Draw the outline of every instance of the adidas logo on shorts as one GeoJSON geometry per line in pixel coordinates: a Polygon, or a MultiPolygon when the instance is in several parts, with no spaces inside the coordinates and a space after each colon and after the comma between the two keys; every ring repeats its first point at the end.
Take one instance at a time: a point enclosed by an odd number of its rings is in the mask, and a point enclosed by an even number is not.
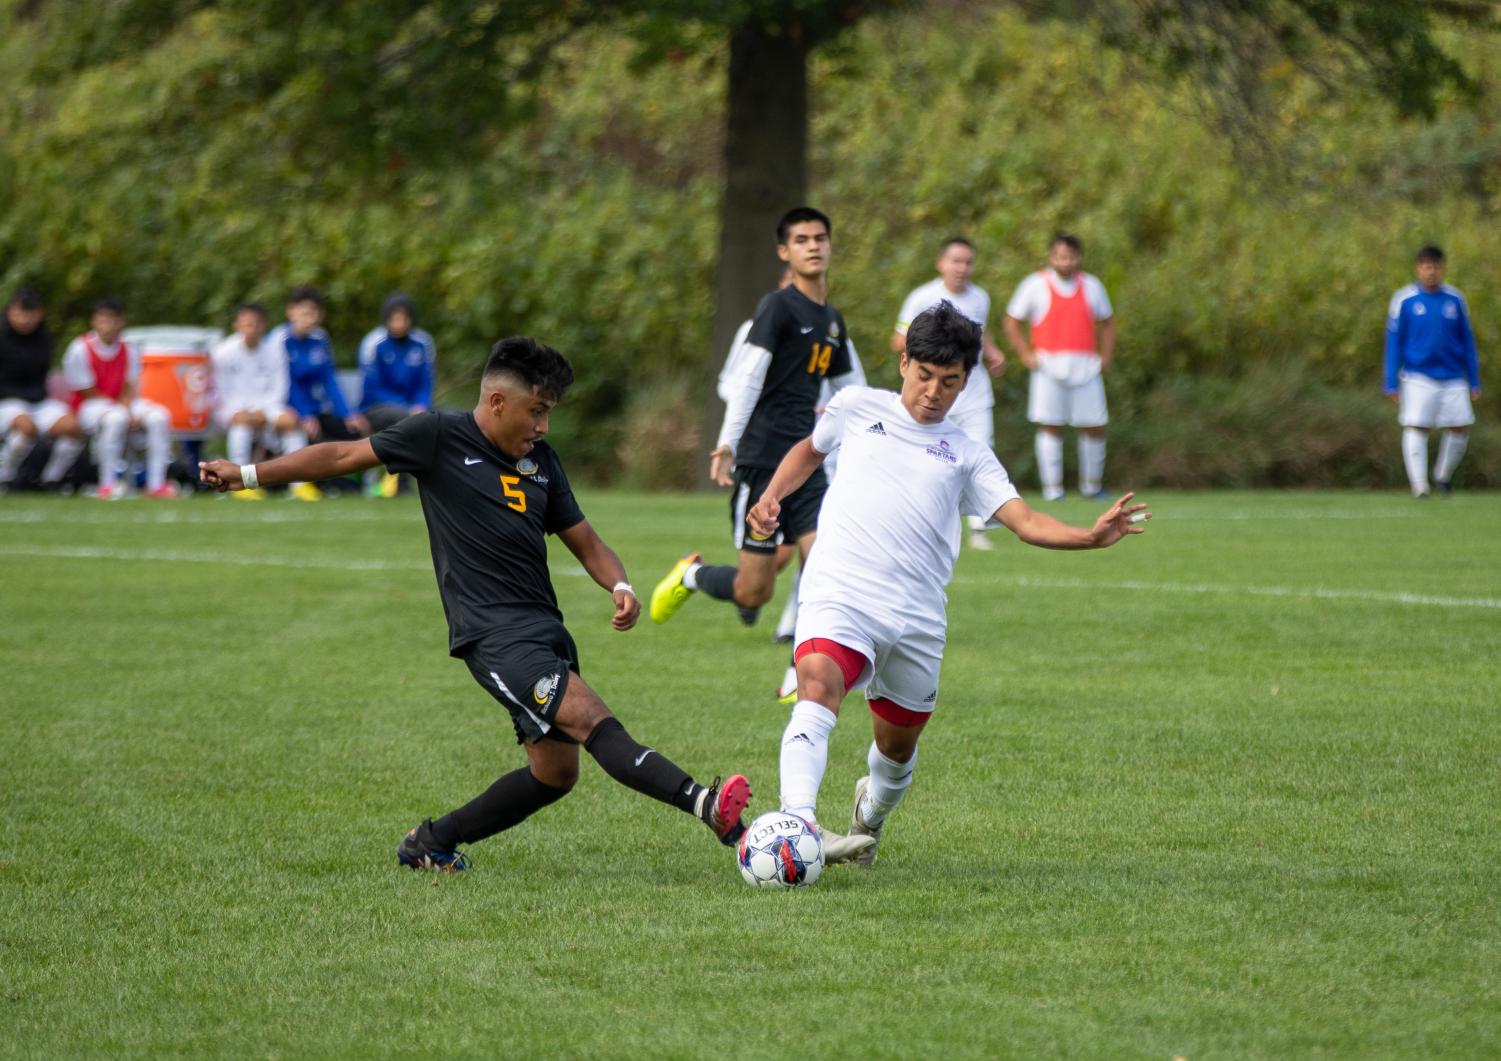
{"type": "Polygon", "coordinates": [[[878,421],[867,428],[867,433],[877,434],[883,436],[887,434],[882,423],[878,421]]]}

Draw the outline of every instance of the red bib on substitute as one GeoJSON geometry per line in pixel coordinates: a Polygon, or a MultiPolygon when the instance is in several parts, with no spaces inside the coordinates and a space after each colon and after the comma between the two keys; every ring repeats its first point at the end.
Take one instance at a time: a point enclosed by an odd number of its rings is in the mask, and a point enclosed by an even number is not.
{"type": "Polygon", "coordinates": [[[1085,295],[1084,273],[1078,274],[1078,281],[1073,295],[1067,297],[1061,293],[1046,270],[1041,273],[1050,290],[1049,312],[1032,328],[1032,344],[1041,353],[1097,353],[1095,320],[1085,295]]]}
{"type": "MultiPolygon", "coordinates": [[[[100,396],[114,400],[118,400],[123,391],[129,367],[129,352],[124,341],[119,341],[117,354],[112,358],[103,357],[95,335],[90,333],[82,337],[82,342],[88,356],[90,367],[95,380],[94,388],[100,396]]],[[[72,406],[77,409],[84,400],[81,394],[74,392],[72,406]]]]}

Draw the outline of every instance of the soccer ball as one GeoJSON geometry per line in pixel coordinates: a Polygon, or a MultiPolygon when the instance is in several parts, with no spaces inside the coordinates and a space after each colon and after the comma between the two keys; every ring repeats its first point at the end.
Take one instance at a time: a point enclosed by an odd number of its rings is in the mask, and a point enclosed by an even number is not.
{"type": "Polygon", "coordinates": [[[739,869],[745,881],[753,887],[772,888],[793,888],[814,884],[823,870],[823,851],[820,837],[814,826],[797,815],[779,811],[763,814],[750,823],[740,841],[737,850],[739,869]]]}

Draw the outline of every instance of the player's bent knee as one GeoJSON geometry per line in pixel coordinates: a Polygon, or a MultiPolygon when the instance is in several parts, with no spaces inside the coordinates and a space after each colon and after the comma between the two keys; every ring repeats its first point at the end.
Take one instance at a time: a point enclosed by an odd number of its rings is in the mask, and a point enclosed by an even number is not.
{"type": "Polygon", "coordinates": [[[585,684],[576,672],[570,672],[569,679],[562,702],[555,716],[555,724],[570,737],[581,742],[585,741],[601,723],[613,716],[609,709],[593,690],[585,684]]]}
{"type": "Polygon", "coordinates": [[[574,787],[579,777],[578,745],[549,740],[544,740],[527,744],[529,768],[533,776],[540,782],[550,787],[566,792],[574,787]]]}

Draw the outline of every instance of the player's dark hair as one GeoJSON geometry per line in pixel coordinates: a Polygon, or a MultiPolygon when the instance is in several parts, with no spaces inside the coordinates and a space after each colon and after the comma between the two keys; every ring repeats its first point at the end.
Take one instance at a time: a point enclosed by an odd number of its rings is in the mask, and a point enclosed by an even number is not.
{"type": "Polygon", "coordinates": [[[964,246],[973,252],[977,251],[975,245],[970,239],[961,235],[951,235],[941,243],[939,256],[942,257],[951,246],[958,245],[964,246]]]}
{"type": "Polygon", "coordinates": [[[1056,232],[1049,241],[1049,249],[1058,244],[1063,244],[1069,247],[1077,253],[1082,254],[1082,242],[1079,237],[1071,233],[1065,232],[1056,232]]]}
{"type": "Polygon", "coordinates": [[[322,291],[313,285],[299,285],[291,290],[286,298],[287,306],[305,302],[311,302],[317,305],[320,310],[325,308],[326,300],[322,291]]]}
{"type": "Polygon", "coordinates": [[[906,355],[910,359],[937,366],[946,366],[961,362],[967,374],[979,360],[982,337],[981,326],[963,315],[946,299],[920,314],[909,325],[906,337],[906,355]]]}
{"type": "Polygon", "coordinates": [[[235,317],[247,312],[256,314],[264,320],[268,320],[268,313],[263,305],[254,301],[242,301],[236,307],[234,313],[235,317]]]}
{"type": "Polygon", "coordinates": [[[1417,252],[1415,259],[1416,262],[1423,262],[1427,261],[1431,262],[1442,263],[1445,261],[1445,255],[1442,249],[1436,245],[1432,244],[1428,244],[1421,247],[1417,252]]]}
{"type": "Polygon", "coordinates": [[[821,222],[825,227],[827,235],[832,236],[832,224],[828,217],[817,209],[806,206],[799,206],[788,211],[779,221],[776,230],[776,240],[778,245],[785,245],[788,239],[791,227],[796,224],[807,222],[821,222]]]}
{"type": "Polygon", "coordinates": [[[123,317],[126,312],[126,306],[124,300],[115,296],[106,296],[96,300],[93,306],[93,313],[101,312],[112,313],[123,317]]]}
{"type": "Polygon", "coordinates": [[[8,302],[7,306],[30,311],[43,309],[45,305],[41,292],[35,287],[28,285],[20,285],[12,293],[8,302]]]}
{"type": "Polygon", "coordinates": [[[494,345],[485,365],[483,379],[487,382],[497,375],[510,375],[554,400],[560,400],[573,381],[574,375],[571,365],[557,350],[528,337],[519,336],[502,339],[494,345]]]}
{"type": "Polygon", "coordinates": [[[394,292],[384,299],[381,309],[381,319],[382,323],[388,322],[392,314],[400,310],[405,312],[414,327],[416,322],[416,313],[415,304],[412,298],[404,292],[394,292]]]}

